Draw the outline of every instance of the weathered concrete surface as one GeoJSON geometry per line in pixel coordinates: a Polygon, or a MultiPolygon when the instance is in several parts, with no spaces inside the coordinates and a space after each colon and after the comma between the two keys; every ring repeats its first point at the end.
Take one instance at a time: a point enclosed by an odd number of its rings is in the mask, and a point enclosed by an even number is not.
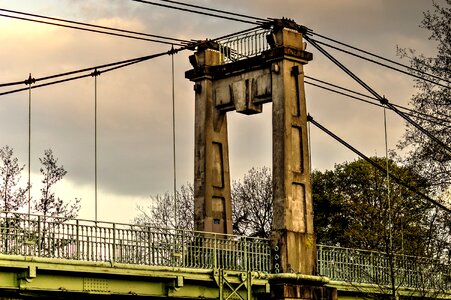
{"type": "Polygon", "coordinates": [[[220,65],[221,54],[214,49],[214,43],[198,49],[194,58],[194,69],[187,72],[186,77],[195,82],[196,97],[195,112],[195,223],[196,229],[224,233],[231,233],[230,177],[229,172],[226,112],[234,110],[246,114],[253,114],[261,112],[263,103],[273,101],[273,181],[274,199],[273,244],[278,250],[279,261],[276,268],[278,272],[298,272],[311,275],[315,274],[315,239],[314,235],[311,196],[309,154],[306,119],[306,108],[303,78],[303,67],[312,57],[310,53],[304,51],[302,37],[298,31],[285,28],[279,28],[273,32],[273,47],[257,57],[225,65],[220,65]]]}
{"type": "Polygon", "coordinates": [[[275,56],[272,62],[272,70],[278,70],[272,72],[273,129],[273,187],[274,197],[273,202],[274,210],[273,227],[273,245],[279,249],[280,260],[279,264],[280,272],[299,272],[303,274],[315,275],[315,252],[316,246],[314,233],[310,178],[309,148],[308,144],[305,94],[303,80],[303,65],[308,62],[302,57],[295,54],[303,52],[303,44],[301,34],[292,30],[285,29],[275,32],[276,40],[284,44],[279,46],[290,50],[291,55],[275,56]]]}
{"type": "MultiPolygon", "coordinates": [[[[227,121],[226,112],[217,109],[214,100],[213,77],[206,71],[192,79],[195,83],[195,161],[194,165],[195,171],[194,193],[195,201],[195,229],[203,231],[232,234],[230,181],[227,132],[227,121]]],[[[211,49],[201,49],[194,55],[199,67],[219,65],[220,56],[219,52],[211,49]]]]}
{"type": "MultiPolygon", "coordinates": [[[[195,225],[197,230],[231,233],[230,179],[229,174],[226,112],[235,111],[249,115],[261,112],[263,103],[272,101],[273,143],[273,204],[274,212],[272,228],[272,245],[274,252],[274,273],[295,273],[314,276],[316,272],[316,244],[313,225],[313,215],[310,176],[310,166],[307,127],[307,116],[305,96],[303,67],[313,56],[305,51],[301,33],[294,29],[276,26],[271,35],[271,49],[265,51],[259,56],[219,66],[220,53],[208,47],[201,47],[195,55],[194,69],[187,72],[186,77],[195,82],[196,97],[195,168],[195,225]]],[[[275,282],[271,284],[272,299],[336,299],[336,292],[327,290],[318,279],[318,284],[295,282],[275,282]]]]}

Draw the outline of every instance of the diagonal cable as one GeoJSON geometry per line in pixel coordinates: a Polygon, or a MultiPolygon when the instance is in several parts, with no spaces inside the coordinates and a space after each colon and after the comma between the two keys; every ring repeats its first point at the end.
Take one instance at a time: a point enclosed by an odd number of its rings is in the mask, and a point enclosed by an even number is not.
{"type": "Polygon", "coordinates": [[[392,104],[386,98],[381,96],[375,91],[356,75],[325,50],[312,39],[307,35],[303,37],[313,46],[324,55],[328,58],[347,74],[374,96],[380,101],[380,103],[386,106],[392,110],[420,131],[426,135],[432,140],[439,145],[448,151],[445,153],[449,156],[451,152],[451,147],[445,144],[431,133],[425,129],[406,115],[392,104]]]}
{"type": "MultiPolygon", "coordinates": [[[[183,47],[176,49],[172,49],[168,51],[158,53],[141,57],[108,64],[103,65],[64,73],[35,79],[34,82],[66,76],[72,75],[89,71],[94,70],[93,72],[104,73],[118,69],[138,63],[162,56],[172,54],[187,49],[187,47],[183,47]],[[105,70],[98,70],[103,69],[105,70]]],[[[31,88],[33,89],[47,86],[61,83],[78,79],[84,78],[95,75],[94,73],[85,74],[63,79],[46,83],[35,85],[31,88]]],[[[0,97],[1,96],[27,90],[30,88],[21,88],[0,93],[0,97]]]]}
{"type": "MultiPolygon", "coordinates": [[[[355,148],[345,141],[323,126],[313,119],[310,114],[307,117],[307,121],[313,124],[318,128],[339,142],[346,147],[365,160],[372,165],[378,170],[384,174],[386,174],[387,170],[355,148]]],[[[431,203],[439,207],[446,212],[451,213],[451,209],[445,206],[438,201],[433,199],[427,195],[423,193],[414,187],[410,185],[391,173],[389,173],[390,178],[392,178],[395,182],[413,192],[420,196],[431,203]]]]}
{"type": "Polygon", "coordinates": [[[209,11],[216,12],[233,16],[246,18],[253,19],[257,21],[267,22],[266,21],[268,20],[261,18],[237,13],[233,12],[205,7],[200,6],[171,0],[160,0],[160,1],[169,3],[176,4],[183,6],[195,8],[209,11]]]}
{"type": "MultiPolygon", "coordinates": [[[[385,106],[373,102],[366,99],[369,99],[375,101],[379,100],[374,97],[358,92],[352,90],[326,81],[315,78],[310,76],[304,75],[305,78],[313,80],[334,88],[340,89],[340,90],[354,94],[352,95],[342,92],[330,88],[306,81],[304,82],[311,85],[317,87],[349,97],[363,102],[381,107],[385,107],[385,106]],[[364,99],[360,97],[366,97],[364,99]]],[[[450,120],[446,119],[439,118],[435,116],[402,106],[403,105],[392,104],[400,109],[404,110],[404,113],[410,116],[439,124],[445,126],[449,126],[450,120]]]]}
{"type": "Polygon", "coordinates": [[[188,12],[198,14],[225,19],[227,20],[234,21],[251,24],[258,25],[262,22],[260,22],[241,19],[234,17],[225,16],[206,12],[202,12],[198,10],[195,10],[187,8],[179,7],[171,5],[142,0],[132,0],[132,1],[150,5],[160,6],[161,7],[179,10],[186,12],[188,12]]]}
{"type": "MultiPolygon", "coordinates": [[[[65,19],[35,14],[28,13],[19,11],[4,9],[0,8],[0,11],[21,15],[38,18],[61,22],[78,25],[95,28],[113,31],[129,34],[131,34],[149,37],[161,39],[168,40],[172,43],[176,42],[179,43],[189,43],[189,41],[181,39],[152,34],[134,31],[128,30],[112,27],[104,26],[93,24],[76,21],[65,19]]],[[[129,37],[128,35],[123,37],[129,37]]]]}
{"type": "MultiPolygon", "coordinates": [[[[312,31],[308,33],[310,33],[314,35],[335,43],[366,54],[388,62],[398,66],[412,71],[416,73],[422,74],[436,79],[442,81],[444,81],[448,83],[451,83],[451,81],[450,81],[439,76],[434,75],[415,68],[409,66],[395,61],[387,58],[356,47],[350,45],[331,38],[325,36],[312,31]]],[[[329,44],[327,44],[323,42],[317,41],[318,43],[322,43],[322,44],[333,48],[340,51],[344,52],[344,50],[335,47],[329,44]]],[[[365,57],[361,57],[361,58],[366,59],[365,57]]],[[[353,55],[355,55],[352,53],[348,53],[353,55]]],[[[413,75],[410,72],[409,75],[413,75]]],[[[423,79],[425,78],[421,78],[419,79],[423,79]]]]}

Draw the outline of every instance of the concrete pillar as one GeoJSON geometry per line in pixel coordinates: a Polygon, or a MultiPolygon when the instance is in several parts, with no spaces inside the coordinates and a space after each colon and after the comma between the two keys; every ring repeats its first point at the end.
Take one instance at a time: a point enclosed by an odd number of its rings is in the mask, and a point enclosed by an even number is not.
{"type": "Polygon", "coordinates": [[[191,58],[191,62],[197,71],[190,75],[189,79],[195,82],[195,138],[194,187],[195,209],[195,230],[219,233],[232,234],[232,221],[229,162],[228,151],[227,119],[226,113],[217,109],[213,97],[213,79],[208,68],[220,64],[220,53],[216,50],[213,43],[204,43],[191,58]]]}
{"type": "Polygon", "coordinates": [[[273,189],[274,195],[273,204],[274,214],[272,230],[272,242],[278,259],[275,266],[278,272],[285,273],[300,273],[308,275],[315,275],[316,257],[316,246],[313,225],[313,215],[310,178],[310,164],[307,131],[306,108],[303,65],[308,61],[305,55],[295,55],[305,53],[301,34],[297,31],[285,28],[275,31],[273,37],[277,46],[283,49],[285,54],[281,56],[276,56],[272,64],[273,137],[273,189]]]}

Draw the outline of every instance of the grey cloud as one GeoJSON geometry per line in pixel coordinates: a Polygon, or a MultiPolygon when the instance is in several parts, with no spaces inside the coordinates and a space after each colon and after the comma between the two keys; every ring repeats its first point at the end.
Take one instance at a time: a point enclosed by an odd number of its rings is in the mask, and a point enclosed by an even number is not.
{"type": "MultiPolygon", "coordinates": [[[[125,197],[138,196],[144,197],[172,189],[172,163],[170,58],[166,56],[148,62],[100,76],[98,80],[99,129],[99,187],[104,191],[125,197]]],[[[393,58],[396,44],[407,47],[420,46],[427,50],[432,48],[425,39],[428,35],[418,29],[422,11],[430,6],[429,1],[365,1],[357,0],[335,1],[254,0],[209,1],[205,0],[192,3],[264,17],[289,17],[316,30],[320,33],[393,58]]],[[[167,50],[168,46],[59,29],[34,26],[22,28],[14,27],[16,23],[8,22],[8,29],[19,34],[8,34],[4,29],[0,34],[2,68],[0,72],[0,82],[25,79],[29,72],[37,77],[149,54],[167,50]]],[[[47,148],[53,148],[69,173],[67,179],[81,186],[93,186],[94,151],[93,78],[87,78],[79,81],[33,91],[33,169],[38,172],[37,158],[47,148]]],[[[45,13],[77,20],[93,22],[109,20],[135,27],[129,29],[189,39],[212,38],[250,27],[242,24],[142,5],[128,1],[65,1],[47,0],[38,5],[27,0],[16,7],[22,8],[28,2],[30,12],[45,13]]],[[[316,119],[369,155],[384,153],[383,148],[381,111],[307,86],[308,109],[316,119]]],[[[271,105],[266,105],[264,115],[247,118],[231,113],[229,117],[230,152],[232,175],[241,177],[251,166],[271,165],[271,105]]],[[[189,69],[188,52],[176,55],[177,149],[178,180],[180,184],[191,181],[193,174],[194,96],[191,83],[184,78],[184,72],[189,69]]],[[[15,148],[22,162],[26,162],[27,142],[27,93],[22,93],[0,98],[0,146],[7,144],[15,148]]],[[[342,57],[347,64],[379,91],[400,104],[405,104],[413,92],[410,79],[353,59],[342,57]]],[[[318,130],[312,128],[313,166],[323,169],[356,157],[318,130]]],[[[305,69],[306,74],[358,89],[343,73],[309,47],[316,57],[305,69]]],[[[403,121],[390,119],[393,130],[390,136],[390,145],[394,146],[403,129],[403,121]]],[[[8,3],[9,8],[14,9],[16,4],[8,3]]]]}

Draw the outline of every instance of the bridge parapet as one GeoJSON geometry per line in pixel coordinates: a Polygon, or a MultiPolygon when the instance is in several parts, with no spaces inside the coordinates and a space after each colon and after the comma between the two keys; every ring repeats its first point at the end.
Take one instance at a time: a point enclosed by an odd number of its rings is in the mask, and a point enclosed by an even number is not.
{"type": "Polygon", "coordinates": [[[73,260],[160,266],[211,269],[223,269],[241,271],[254,271],[269,272],[270,264],[270,247],[267,239],[175,229],[154,228],[143,225],[100,222],[85,220],[68,220],[57,217],[1,212],[0,217],[0,250],[2,254],[42,257],[73,260]]]}
{"type": "Polygon", "coordinates": [[[381,287],[389,287],[391,284],[391,270],[392,268],[396,287],[410,288],[424,291],[429,290],[451,292],[451,269],[449,265],[437,259],[433,259],[425,257],[419,257],[396,254],[390,259],[389,255],[380,252],[322,245],[317,245],[318,266],[319,274],[327,277],[335,281],[356,284],[369,284],[381,287]]]}
{"type": "MultiPolygon", "coordinates": [[[[269,240],[267,239],[176,229],[153,228],[143,225],[102,222],[86,220],[69,220],[57,217],[6,212],[0,212],[0,252],[3,258],[9,256],[37,257],[86,262],[107,263],[112,266],[116,264],[212,270],[220,269],[241,272],[259,272],[271,276],[271,253],[269,240]]],[[[359,284],[370,284],[382,287],[390,286],[390,261],[386,254],[379,252],[321,245],[317,245],[318,274],[336,283],[359,284]]],[[[430,258],[401,255],[395,255],[393,259],[393,267],[395,271],[396,286],[415,289],[445,291],[451,291],[451,269],[448,264],[430,258]]]]}

